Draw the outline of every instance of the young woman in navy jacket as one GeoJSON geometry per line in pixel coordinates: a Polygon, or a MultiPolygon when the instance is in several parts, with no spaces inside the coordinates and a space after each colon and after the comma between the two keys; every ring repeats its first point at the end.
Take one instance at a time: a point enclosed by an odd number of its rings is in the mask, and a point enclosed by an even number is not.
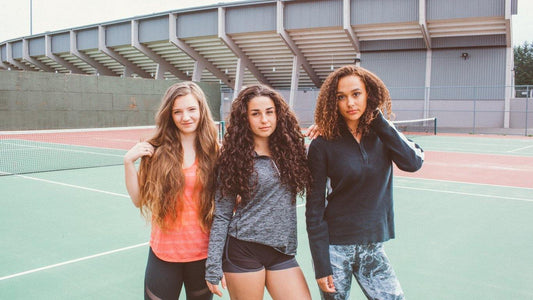
{"type": "Polygon", "coordinates": [[[314,120],[321,131],[321,136],[311,142],[308,154],[308,161],[313,178],[311,190],[307,193],[306,214],[307,229],[317,282],[325,299],[348,299],[353,274],[368,299],[404,299],[403,292],[383,248],[383,242],[394,238],[393,189],[393,162],[401,170],[413,172],[421,168],[423,160],[423,151],[418,145],[408,139],[388,120],[391,115],[391,101],[387,88],[378,77],[366,69],[354,66],[344,66],[329,75],[322,86],[318,97],[314,120]],[[386,111],[387,119],[381,112],[386,111]]]}

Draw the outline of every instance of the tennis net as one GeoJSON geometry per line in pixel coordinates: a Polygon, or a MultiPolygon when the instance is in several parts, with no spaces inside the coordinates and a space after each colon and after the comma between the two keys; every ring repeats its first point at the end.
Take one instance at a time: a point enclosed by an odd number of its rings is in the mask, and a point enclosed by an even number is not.
{"type": "Polygon", "coordinates": [[[397,129],[406,135],[437,135],[437,118],[433,117],[434,118],[417,119],[411,120],[393,121],[393,123],[397,129]]]}
{"type": "MultiPolygon", "coordinates": [[[[103,167],[123,164],[123,156],[133,145],[139,141],[148,139],[154,134],[155,126],[142,126],[140,127],[132,127],[50,130],[20,131],[10,131],[0,132],[0,176],[86,168],[103,167]]],[[[225,126],[224,122],[217,122],[219,141],[223,137],[225,126]]]]}

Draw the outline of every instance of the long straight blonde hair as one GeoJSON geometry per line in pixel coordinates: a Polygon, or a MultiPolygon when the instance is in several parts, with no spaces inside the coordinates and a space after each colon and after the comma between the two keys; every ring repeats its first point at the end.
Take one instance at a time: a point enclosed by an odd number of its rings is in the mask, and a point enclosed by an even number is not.
{"type": "Polygon", "coordinates": [[[184,150],[181,144],[181,135],[172,118],[172,108],[174,104],[180,97],[192,94],[197,100],[199,104],[200,117],[196,131],[195,149],[198,165],[195,190],[200,192],[200,207],[199,222],[204,231],[209,231],[212,220],[214,208],[214,177],[213,172],[216,159],[218,155],[217,129],[212,117],[205,95],[199,86],[192,82],[182,82],[173,85],[167,89],[156,116],[156,133],[148,141],[156,149],[151,157],[143,157],[139,168],[140,204],[141,213],[164,229],[169,225],[180,218],[184,208],[182,198],[185,181],[183,171],[184,150]]]}

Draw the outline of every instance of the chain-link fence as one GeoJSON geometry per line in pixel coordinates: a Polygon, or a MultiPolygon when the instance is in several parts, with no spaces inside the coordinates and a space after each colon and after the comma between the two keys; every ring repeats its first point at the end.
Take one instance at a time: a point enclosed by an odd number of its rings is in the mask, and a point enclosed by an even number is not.
{"type": "MultiPolygon", "coordinates": [[[[408,120],[435,117],[438,121],[438,132],[485,134],[533,135],[533,86],[451,86],[429,87],[389,87],[395,116],[395,120],[408,120]]],[[[292,104],[294,110],[300,120],[302,128],[314,123],[313,116],[319,89],[310,89],[297,92],[292,104]]],[[[230,110],[233,94],[230,90],[222,94],[221,116],[227,116],[230,110]]],[[[289,90],[278,90],[289,102],[289,90]]]]}

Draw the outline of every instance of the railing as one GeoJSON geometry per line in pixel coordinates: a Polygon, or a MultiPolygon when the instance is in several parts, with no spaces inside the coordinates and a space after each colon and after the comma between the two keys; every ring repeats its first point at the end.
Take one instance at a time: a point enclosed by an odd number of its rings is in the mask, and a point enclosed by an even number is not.
{"type": "MultiPolygon", "coordinates": [[[[438,132],[463,133],[471,133],[521,135],[529,136],[533,135],[533,86],[452,86],[427,87],[389,87],[396,120],[408,120],[435,117],[439,120],[438,132]]],[[[293,108],[300,120],[303,127],[312,124],[318,89],[311,90],[298,91],[293,102],[293,108]]],[[[222,93],[222,99],[221,116],[227,116],[231,106],[232,92],[222,93]]],[[[289,90],[278,90],[288,100],[289,100],[289,90]]]]}

